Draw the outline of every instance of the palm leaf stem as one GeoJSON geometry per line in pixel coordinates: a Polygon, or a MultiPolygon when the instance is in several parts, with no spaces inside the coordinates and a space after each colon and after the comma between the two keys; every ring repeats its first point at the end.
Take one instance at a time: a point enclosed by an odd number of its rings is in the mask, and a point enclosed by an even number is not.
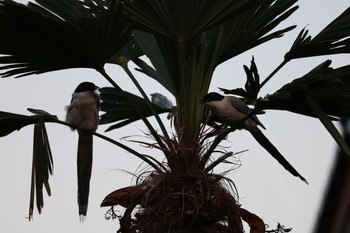
{"type": "MultiPolygon", "coordinates": [[[[161,168],[165,170],[166,170],[165,166],[155,159],[150,156],[143,154],[141,154],[129,147],[104,135],[100,134],[96,132],[92,132],[92,134],[98,137],[115,145],[125,150],[139,158],[147,163],[154,168],[154,169],[159,171],[160,169],[161,168]]],[[[64,121],[58,120],[51,120],[46,122],[56,123],[64,125],[71,127],[77,128],[78,129],[78,127],[72,125],[64,121]]],[[[83,130],[84,129],[80,129],[78,130],[83,130]]]]}
{"type": "Polygon", "coordinates": [[[115,145],[127,151],[144,161],[151,166],[156,170],[158,171],[162,170],[160,169],[161,167],[164,171],[167,170],[165,166],[157,160],[148,155],[142,154],[125,145],[110,138],[104,135],[94,132],[93,134],[98,137],[115,145]]]}
{"type": "MultiPolygon", "coordinates": [[[[183,113],[183,108],[187,99],[187,96],[183,96],[184,92],[183,90],[185,86],[184,84],[186,83],[185,74],[185,60],[186,60],[184,55],[185,53],[184,44],[182,43],[178,45],[179,50],[178,61],[179,66],[180,86],[182,87],[180,90],[179,97],[180,98],[176,100],[177,104],[179,107],[179,113],[180,121],[182,126],[184,125],[184,121],[185,119],[183,113]]],[[[179,138],[179,141],[182,141],[182,139],[179,138]]],[[[181,138],[182,138],[183,135],[181,135],[181,138]]]]}
{"type": "Polygon", "coordinates": [[[228,158],[232,156],[233,154],[233,152],[229,152],[225,154],[218,159],[216,160],[204,169],[205,172],[208,172],[212,170],[218,165],[224,161],[228,158]]]}
{"type": "Polygon", "coordinates": [[[126,63],[121,66],[130,78],[141,94],[145,100],[147,105],[152,112],[158,123],[161,129],[164,136],[168,138],[169,138],[169,136],[162,121],[159,116],[159,114],[155,110],[152,105],[152,104],[147,95],[142,88],[134,76],[131,72],[127,65],[127,63],[126,63]]]}
{"type": "Polygon", "coordinates": [[[309,105],[315,113],[321,122],[332,136],[339,146],[343,151],[347,158],[350,159],[350,149],[343,138],[343,137],[334,125],[330,119],[324,111],[319,105],[316,101],[313,100],[310,96],[306,96],[306,100],[309,105]]]}
{"type": "Polygon", "coordinates": [[[205,168],[204,171],[205,172],[207,173],[214,169],[215,167],[223,162],[228,158],[235,155],[246,152],[249,150],[248,149],[238,152],[234,153],[232,152],[228,152],[223,155],[217,159],[205,168]]]}
{"type": "Polygon", "coordinates": [[[284,59],[282,63],[274,70],[272,72],[260,85],[260,89],[276,74],[283,66],[287,64],[290,60],[284,59]]]}
{"type": "Polygon", "coordinates": [[[100,72],[102,76],[106,78],[108,82],[110,82],[112,86],[116,88],[120,93],[130,104],[135,110],[145,124],[146,126],[150,131],[152,135],[155,139],[159,145],[161,149],[167,158],[169,158],[170,155],[169,155],[167,147],[164,144],[159,136],[156,131],[151,124],[147,119],[140,108],[136,105],[132,99],[125,93],[123,89],[121,89],[119,85],[113,81],[113,79],[106,73],[104,69],[100,69],[99,72],[100,72]]]}

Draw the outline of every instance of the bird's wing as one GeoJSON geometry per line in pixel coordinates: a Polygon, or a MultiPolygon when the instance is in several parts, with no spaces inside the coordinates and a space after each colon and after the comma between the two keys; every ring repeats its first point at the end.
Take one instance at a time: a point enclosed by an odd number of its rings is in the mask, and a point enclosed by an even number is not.
{"type": "MultiPolygon", "coordinates": [[[[243,113],[245,114],[249,114],[252,110],[241,100],[235,97],[231,97],[230,100],[231,106],[238,110],[238,111],[243,113]]],[[[264,129],[266,129],[265,127],[255,115],[254,115],[250,118],[253,120],[264,129]]]]}
{"type": "Polygon", "coordinates": [[[236,108],[239,111],[245,114],[247,114],[251,111],[247,105],[242,101],[237,101],[240,99],[235,100],[234,98],[233,101],[231,99],[231,103],[232,107],[236,108]]]}

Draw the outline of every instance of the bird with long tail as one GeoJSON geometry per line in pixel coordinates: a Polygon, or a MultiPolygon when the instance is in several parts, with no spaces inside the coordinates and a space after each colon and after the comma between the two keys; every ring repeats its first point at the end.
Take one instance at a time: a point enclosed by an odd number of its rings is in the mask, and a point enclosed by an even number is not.
{"type": "Polygon", "coordinates": [[[251,110],[242,100],[233,96],[223,96],[218,93],[214,92],[210,92],[204,96],[201,100],[202,103],[206,104],[221,121],[225,124],[234,128],[239,129],[244,129],[250,132],[257,142],[271,154],[283,167],[293,175],[300,178],[303,181],[308,184],[307,180],[290,164],[278,150],[269,140],[262,132],[258,127],[259,126],[265,129],[263,125],[255,115],[247,119],[239,125],[237,125],[251,110]]]}
{"type": "Polygon", "coordinates": [[[88,203],[90,187],[90,183],[93,158],[93,132],[98,128],[99,120],[100,98],[97,91],[98,87],[94,84],[90,82],[84,82],[79,84],[72,95],[71,103],[67,108],[66,121],[73,126],[73,131],[76,126],[79,136],[78,142],[77,163],[78,189],[78,203],[80,220],[84,221],[87,214],[88,203]]]}

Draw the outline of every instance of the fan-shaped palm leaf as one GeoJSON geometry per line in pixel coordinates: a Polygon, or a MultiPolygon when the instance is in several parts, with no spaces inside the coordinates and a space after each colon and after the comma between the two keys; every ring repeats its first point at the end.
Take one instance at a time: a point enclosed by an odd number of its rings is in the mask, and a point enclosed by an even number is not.
{"type": "Polygon", "coordinates": [[[130,38],[130,39],[128,43],[117,51],[109,60],[108,62],[110,63],[119,65],[123,67],[130,61],[139,59],[140,56],[144,55],[144,54],[138,45],[135,40],[134,35],[130,38]]]}
{"type": "Polygon", "coordinates": [[[287,84],[273,94],[261,99],[256,102],[255,110],[271,109],[286,110],[307,116],[318,117],[327,129],[346,153],[350,156],[350,149],[347,147],[340,134],[331,122],[331,119],[336,119],[333,117],[342,117],[350,115],[350,66],[346,66],[335,69],[330,67],[331,61],[327,60],[302,77],[287,84]]]}
{"type": "Polygon", "coordinates": [[[298,58],[308,57],[322,55],[327,55],[343,53],[350,53],[350,8],[348,8],[339,16],[334,20],[327,26],[317,35],[313,39],[308,34],[308,30],[304,29],[300,32],[292,46],[289,52],[285,55],[285,59],[288,60],[298,58]]]}
{"type": "MultiPolygon", "coordinates": [[[[175,96],[177,103],[179,114],[177,119],[180,125],[180,128],[186,131],[184,140],[188,146],[192,145],[194,139],[198,134],[204,111],[204,106],[200,104],[200,100],[205,93],[207,93],[213,73],[217,65],[238,54],[273,38],[279,37],[285,32],[293,28],[291,27],[269,34],[267,34],[282,21],[295,11],[296,7],[291,7],[295,2],[295,0],[286,1],[265,1],[261,5],[252,7],[241,12],[237,12],[229,18],[224,19],[228,22],[217,26],[214,23],[211,28],[203,26],[207,30],[200,33],[188,35],[185,41],[179,41],[173,38],[170,34],[176,32],[160,32],[153,28],[148,28],[156,34],[151,34],[143,32],[137,32],[135,38],[142,50],[150,60],[153,65],[154,69],[139,61],[135,61],[143,67],[142,71],[156,79],[175,96]]],[[[146,9],[141,12],[135,10],[136,8],[149,3],[140,3],[134,0],[135,4],[131,15],[137,15],[136,19],[147,25],[147,21],[152,22],[154,14],[146,9]]],[[[168,1],[163,1],[162,17],[172,18],[173,13],[169,8],[168,1]]],[[[176,21],[175,18],[173,24],[178,23],[176,28],[181,28],[181,20],[176,21]]],[[[190,24],[198,24],[201,22],[198,21],[194,22],[188,22],[186,27],[190,24]]],[[[193,11],[197,10],[199,11],[204,10],[192,8],[193,11]]],[[[175,12],[179,8],[174,8],[175,12]]]]}
{"type": "Polygon", "coordinates": [[[29,2],[28,5],[29,8],[35,10],[44,15],[58,20],[63,19],[63,20],[74,24],[74,21],[78,20],[81,18],[93,18],[104,13],[108,12],[108,9],[112,8],[117,1],[113,0],[52,0],[34,0],[37,4],[29,2]]]}
{"type": "Polygon", "coordinates": [[[92,1],[39,1],[45,4],[49,8],[47,9],[37,4],[31,3],[27,6],[6,0],[0,2],[0,31],[2,36],[0,38],[0,54],[4,54],[0,59],[0,64],[3,64],[0,69],[5,71],[0,74],[3,77],[14,76],[18,77],[36,73],[40,73],[62,69],[84,67],[98,70],[102,69],[104,65],[112,56],[117,51],[127,43],[130,38],[130,29],[127,25],[126,19],[122,12],[121,6],[117,5],[112,8],[105,9],[104,5],[96,6],[90,9],[85,6],[92,1]],[[104,14],[99,14],[102,10],[104,14]]]}
{"type": "Polygon", "coordinates": [[[274,109],[285,110],[309,116],[315,116],[314,112],[310,108],[305,99],[306,96],[309,96],[319,104],[329,116],[341,117],[350,115],[350,66],[345,66],[334,69],[330,67],[331,61],[329,60],[321,64],[302,77],[297,79],[285,85],[273,94],[257,101],[256,106],[257,109],[274,109]]]}
{"type": "MultiPolygon", "coordinates": [[[[268,0],[270,1],[264,1],[261,5],[257,5],[235,15],[226,23],[205,32],[187,42],[184,53],[186,54],[185,63],[193,65],[193,70],[198,72],[206,69],[204,73],[212,72],[217,65],[237,55],[258,45],[274,38],[280,37],[286,32],[294,28],[294,26],[290,27],[268,34],[272,30],[295,11],[297,7],[292,7],[297,0],[279,1],[268,0]],[[193,59],[192,62],[187,59],[193,59]]],[[[181,54],[179,54],[179,44],[166,38],[141,32],[135,35],[137,42],[150,60],[158,74],[150,67],[140,61],[135,62],[141,66],[142,71],[156,79],[176,97],[179,97],[181,85],[180,79],[181,75],[179,61],[181,54]]],[[[185,80],[189,83],[197,78],[192,70],[192,74],[185,80]]],[[[205,75],[203,75],[199,78],[204,79],[205,75]]],[[[209,74],[207,78],[212,78],[209,74]]],[[[142,15],[147,13],[143,12],[142,15]]]]}
{"type": "Polygon", "coordinates": [[[213,34],[223,34],[223,36],[219,37],[220,51],[217,56],[217,65],[222,63],[250,49],[268,41],[283,36],[283,34],[295,28],[295,26],[292,26],[272,32],[280,23],[286,19],[298,9],[298,6],[293,6],[298,0],[277,1],[273,0],[266,0],[268,1],[263,1],[258,5],[254,7],[250,7],[249,10],[237,15],[221,26],[213,29],[213,34]]]}
{"type": "Polygon", "coordinates": [[[0,137],[6,136],[7,135],[17,130],[19,130],[24,127],[29,125],[38,123],[40,118],[44,118],[47,121],[57,120],[57,117],[53,115],[39,116],[38,115],[32,116],[17,114],[6,112],[2,112],[1,110],[0,115],[0,137]]]}
{"type": "Polygon", "coordinates": [[[250,0],[233,1],[231,0],[219,0],[215,1],[207,0],[194,0],[190,1],[186,0],[179,0],[175,1],[171,0],[158,1],[146,0],[124,0],[124,6],[127,12],[129,12],[134,19],[150,31],[154,33],[163,35],[182,43],[201,33],[209,28],[222,22],[233,16],[243,12],[253,5],[257,5],[258,2],[250,0]]]}
{"type": "MultiPolygon", "coordinates": [[[[111,126],[107,130],[107,131],[124,126],[135,121],[140,120],[140,116],[136,113],[134,107],[130,106],[129,101],[124,98],[116,89],[107,87],[100,89],[102,102],[101,105],[101,110],[105,112],[101,117],[100,123],[105,124],[115,122],[119,122],[111,126]]],[[[145,100],[142,98],[133,94],[126,92],[130,99],[137,105],[139,109],[143,112],[144,116],[148,117],[153,115],[145,100]]],[[[171,111],[171,108],[161,107],[155,104],[151,104],[155,111],[156,110],[158,114],[169,112],[171,111]]]]}
{"type": "Polygon", "coordinates": [[[170,92],[175,96],[178,96],[179,90],[178,83],[174,77],[174,75],[177,75],[177,70],[173,70],[172,68],[177,68],[174,66],[167,66],[173,63],[177,64],[176,57],[167,57],[165,49],[162,45],[161,41],[158,42],[156,38],[153,34],[147,33],[138,30],[135,34],[135,38],[137,43],[150,60],[154,68],[149,65],[141,59],[134,59],[133,62],[140,67],[139,71],[144,73],[153,78],[157,81],[170,92]],[[170,72],[174,72],[172,77],[170,72]]]}
{"type": "Polygon", "coordinates": [[[230,90],[223,88],[218,88],[226,94],[230,94],[237,95],[244,97],[244,100],[246,104],[255,104],[258,94],[260,90],[260,77],[258,73],[257,67],[254,61],[254,57],[253,57],[250,68],[248,68],[245,64],[243,67],[246,73],[247,79],[245,86],[245,89],[241,88],[238,88],[230,90]]]}

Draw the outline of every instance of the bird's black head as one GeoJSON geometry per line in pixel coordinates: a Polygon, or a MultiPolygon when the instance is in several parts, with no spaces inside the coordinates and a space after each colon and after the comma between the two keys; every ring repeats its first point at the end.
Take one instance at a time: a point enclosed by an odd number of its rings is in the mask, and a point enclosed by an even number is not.
{"type": "Polygon", "coordinates": [[[223,96],[218,93],[214,92],[211,92],[207,94],[201,99],[201,103],[207,103],[213,101],[220,101],[225,97],[223,96]]]}
{"type": "Polygon", "coordinates": [[[79,93],[80,92],[90,91],[94,91],[98,89],[99,89],[94,83],[90,82],[83,82],[79,84],[75,90],[75,92],[79,93]]]}

